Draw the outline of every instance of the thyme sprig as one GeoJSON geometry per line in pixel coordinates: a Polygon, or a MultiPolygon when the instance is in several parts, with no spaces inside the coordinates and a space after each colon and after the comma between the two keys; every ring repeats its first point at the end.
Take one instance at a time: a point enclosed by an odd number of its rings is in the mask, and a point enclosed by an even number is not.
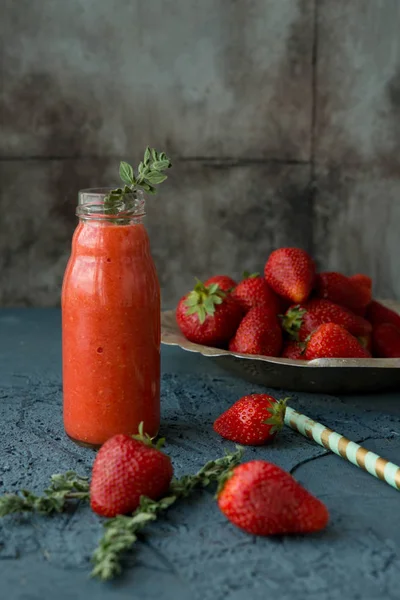
{"type": "Polygon", "coordinates": [[[239,463],[243,454],[243,449],[239,448],[236,452],[206,463],[195,475],[186,475],[179,479],[172,481],[168,495],[157,501],[142,496],[139,506],[132,516],[120,516],[107,520],[104,525],[105,532],[92,556],[93,567],[92,576],[104,580],[112,579],[121,573],[123,555],[132,548],[138,538],[138,533],[149,523],[157,519],[158,515],[167,509],[179,499],[187,497],[197,488],[202,488],[227,477],[231,469],[239,463]]]}

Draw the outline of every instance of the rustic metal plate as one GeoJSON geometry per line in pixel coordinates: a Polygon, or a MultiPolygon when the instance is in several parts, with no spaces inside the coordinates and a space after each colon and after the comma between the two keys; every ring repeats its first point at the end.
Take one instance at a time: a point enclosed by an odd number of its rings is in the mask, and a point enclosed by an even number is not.
{"type": "MultiPolygon", "coordinates": [[[[337,394],[360,393],[395,390],[400,390],[400,359],[318,359],[310,361],[305,361],[236,353],[197,344],[188,341],[179,330],[175,318],[175,311],[164,311],[161,316],[162,336],[162,343],[168,345],[176,345],[187,351],[199,353],[215,361],[222,367],[251,382],[275,388],[288,390],[337,394]]],[[[392,301],[383,301],[384,304],[400,313],[400,303],[392,301]]]]}

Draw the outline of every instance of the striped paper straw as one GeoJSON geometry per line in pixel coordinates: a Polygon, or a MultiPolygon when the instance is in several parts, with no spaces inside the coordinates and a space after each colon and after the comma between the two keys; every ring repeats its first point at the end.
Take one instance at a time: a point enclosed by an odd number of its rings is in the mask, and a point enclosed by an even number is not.
{"type": "Polygon", "coordinates": [[[313,440],[322,446],[376,477],[384,481],[396,489],[400,490],[400,467],[394,464],[341,435],[288,407],[286,407],[285,424],[306,437],[313,440]]]}

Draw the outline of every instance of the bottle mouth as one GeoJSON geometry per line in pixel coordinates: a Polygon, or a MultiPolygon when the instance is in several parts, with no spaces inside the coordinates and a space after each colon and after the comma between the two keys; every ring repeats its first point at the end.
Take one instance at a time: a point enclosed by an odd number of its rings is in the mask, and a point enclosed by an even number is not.
{"type": "Polygon", "coordinates": [[[91,188],[80,190],[78,196],[78,205],[76,211],[76,215],[82,219],[92,219],[105,221],[132,222],[140,221],[145,215],[145,199],[142,190],[135,190],[134,192],[124,195],[122,199],[116,200],[109,202],[109,194],[114,188],[110,187],[108,188],[91,188]]]}

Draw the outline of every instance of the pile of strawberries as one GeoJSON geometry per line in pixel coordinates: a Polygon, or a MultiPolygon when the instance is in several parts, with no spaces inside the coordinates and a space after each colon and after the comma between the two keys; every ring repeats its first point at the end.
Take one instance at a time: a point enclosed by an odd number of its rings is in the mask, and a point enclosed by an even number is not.
{"type": "Polygon", "coordinates": [[[367,275],[357,274],[349,277],[337,272],[325,272],[317,273],[314,261],[306,251],[296,248],[281,248],[272,252],[265,265],[264,276],[245,274],[245,278],[239,283],[225,275],[217,275],[203,283],[198,281],[194,289],[179,300],[176,312],[178,326],[187,339],[198,344],[228,349],[234,352],[306,360],[321,358],[400,358],[400,315],[372,299],[372,281],[367,275]]]}

